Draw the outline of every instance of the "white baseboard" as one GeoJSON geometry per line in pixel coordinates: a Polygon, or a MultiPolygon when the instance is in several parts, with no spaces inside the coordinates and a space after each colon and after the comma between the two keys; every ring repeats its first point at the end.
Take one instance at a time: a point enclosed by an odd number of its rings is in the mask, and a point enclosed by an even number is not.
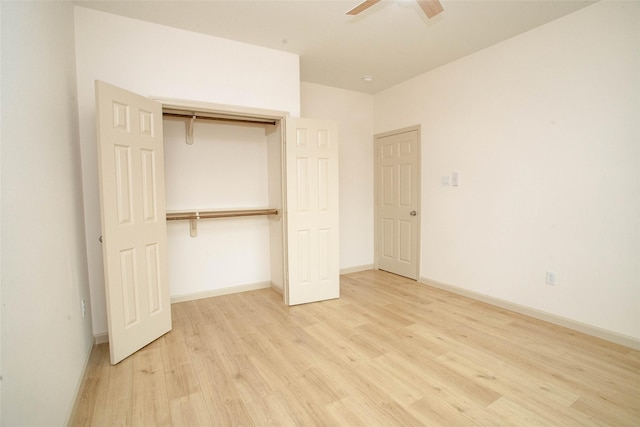
{"type": "Polygon", "coordinates": [[[282,285],[278,283],[272,282],[271,284],[271,288],[276,292],[281,295],[283,295],[283,289],[282,285]]]}
{"type": "Polygon", "coordinates": [[[420,277],[420,283],[473,299],[512,311],[521,314],[561,326],[586,334],[635,349],[640,350],[640,340],[632,337],[603,329],[560,316],[504,300],[468,290],[455,286],[442,283],[426,278],[420,277]]]}
{"type": "Polygon", "coordinates": [[[108,332],[102,332],[104,333],[100,333],[94,334],[94,344],[97,345],[110,342],[109,341],[109,337],[108,332]]]}
{"type": "Polygon", "coordinates": [[[255,290],[268,288],[272,287],[272,282],[260,282],[251,284],[241,285],[226,288],[210,290],[195,293],[172,296],[171,301],[172,304],[177,303],[213,297],[237,293],[255,290]]]}
{"type": "Polygon", "coordinates": [[[359,272],[374,269],[374,265],[372,264],[368,264],[364,265],[356,266],[340,269],[340,275],[359,272]]]}
{"type": "Polygon", "coordinates": [[[87,375],[87,370],[93,348],[93,346],[90,346],[86,355],[82,371],[82,372],[76,385],[75,390],[73,403],[67,416],[67,421],[66,425],[70,425],[70,423],[76,412],[78,403],[78,399],[87,375]]]}

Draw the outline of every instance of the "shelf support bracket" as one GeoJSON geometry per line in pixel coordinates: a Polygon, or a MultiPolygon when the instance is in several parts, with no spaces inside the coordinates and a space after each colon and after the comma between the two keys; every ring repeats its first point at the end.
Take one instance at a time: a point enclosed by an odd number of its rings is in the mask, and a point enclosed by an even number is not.
{"type": "Polygon", "coordinates": [[[194,123],[197,115],[193,115],[192,117],[185,122],[186,130],[186,144],[189,145],[193,145],[193,131],[194,123]]]}
{"type": "Polygon", "coordinates": [[[197,221],[200,217],[198,212],[196,212],[196,218],[189,219],[190,229],[190,236],[193,238],[197,237],[198,232],[197,229],[197,221]]]}

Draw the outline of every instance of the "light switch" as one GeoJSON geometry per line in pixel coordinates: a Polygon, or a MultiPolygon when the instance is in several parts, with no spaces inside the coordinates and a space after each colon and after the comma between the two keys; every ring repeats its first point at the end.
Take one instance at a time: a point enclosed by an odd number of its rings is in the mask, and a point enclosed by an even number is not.
{"type": "Polygon", "coordinates": [[[441,179],[441,186],[449,186],[450,184],[450,178],[447,174],[447,176],[442,176],[441,179]]]}
{"type": "Polygon", "coordinates": [[[458,172],[452,172],[451,176],[451,180],[452,186],[456,186],[456,188],[459,184],[459,176],[458,172]]]}

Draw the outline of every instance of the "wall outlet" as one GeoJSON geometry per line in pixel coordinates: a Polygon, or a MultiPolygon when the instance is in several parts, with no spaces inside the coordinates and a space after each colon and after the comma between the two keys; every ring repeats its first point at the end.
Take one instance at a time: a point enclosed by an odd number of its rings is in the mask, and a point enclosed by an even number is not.
{"type": "Polygon", "coordinates": [[[444,176],[441,176],[441,186],[449,186],[450,184],[450,176],[448,175],[444,176]]]}
{"type": "Polygon", "coordinates": [[[550,285],[556,285],[556,276],[555,272],[546,271],[546,283],[550,285]]]}
{"type": "Polygon", "coordinates": [[[85,318],[86,316],[86,304],[84,299],[82,299],[81,302],[81,306],[82,318],[85,318]]]}

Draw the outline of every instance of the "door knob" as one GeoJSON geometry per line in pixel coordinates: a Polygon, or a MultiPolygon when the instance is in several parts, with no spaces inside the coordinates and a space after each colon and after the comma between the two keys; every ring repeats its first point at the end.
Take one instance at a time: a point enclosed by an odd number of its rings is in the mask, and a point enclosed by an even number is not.
{"type": "Polygon", "coordinates": [[[414,210],[415,211],[411,211],[410,214],[412,216],[416,216],[417,214],[418,213],[414,210]]]}

